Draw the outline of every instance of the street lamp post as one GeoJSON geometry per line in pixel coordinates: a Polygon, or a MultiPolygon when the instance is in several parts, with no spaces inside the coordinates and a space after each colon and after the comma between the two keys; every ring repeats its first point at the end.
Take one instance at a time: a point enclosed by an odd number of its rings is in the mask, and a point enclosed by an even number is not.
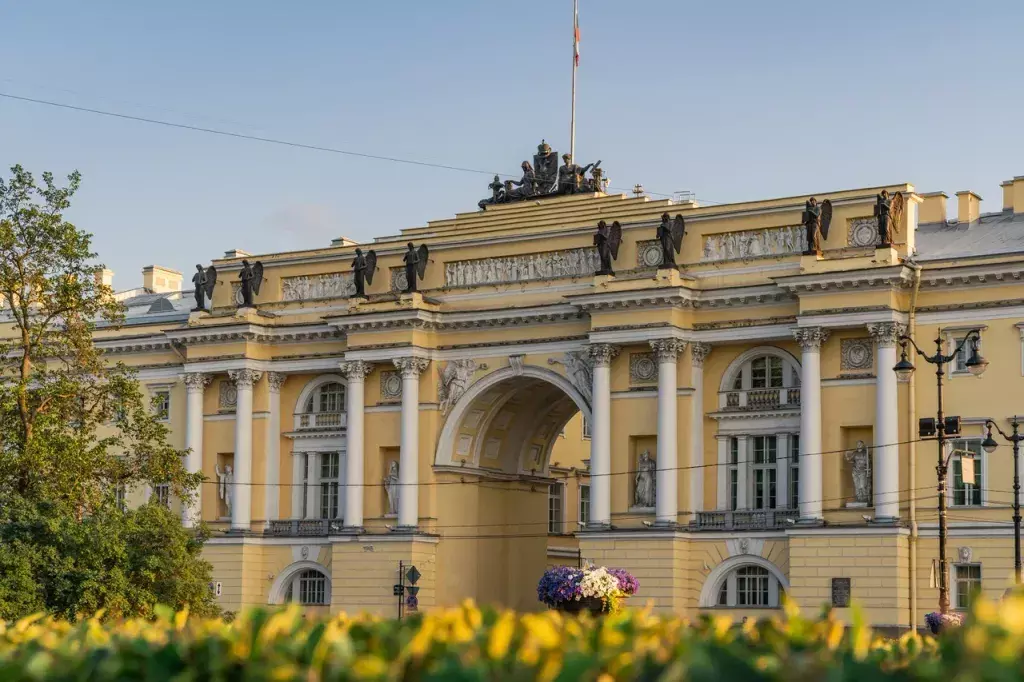
{"type": "Polygon", "coordinates": [[[986,437],[982,444],[983,449],[989,453],[994,452],[998,444],[993,437],[993,427],[1007,441],[1012,444],[1013,450],[1014,478],[1013,487],[1013,513],[1015,548],[1015,585],[1022,585],[1021,532],[1019,458],[1019,443],[1024,440],[1024,436],[1019,433],[1020,423],[1016,415],[1011,420],[1012,435],[1008,435],[991,419],[986,420],[986,425],[988,429],[986,437]]]}
{"type": "Polygon", "coordinates": [[[949,461],[945,452],[946,435],[956,435],[959,431],[959,417],[946,418],[943,412],[942,392],[943,386],[943,375],[947,364],[955,359],[961,350],[970,342],[971,354],[965,364],[967,371],[976,376],[983,374],[988,364],[979,353],[980,329],[973,329],[967,333],[950,355],[942,354],[942,335],[935,338],[936,352],[930,355],[921,350],[909,335],[900,335],[901,359],[892,370],[901,378],[909,378],[915,368],[907,356],[907,344],[912,345],[917,353],[927,362],[936,366],[937,388],[937,417],[933,425],[930,419],[922,419],[919,428],[919,436],[928,438],[934,433],[938,444],[936,473],[938,479],[937,483],[939,527],[939,610],[943,615],[949,611],[949,592],[946,559],[947,513],[946,485],[949,461]]]}

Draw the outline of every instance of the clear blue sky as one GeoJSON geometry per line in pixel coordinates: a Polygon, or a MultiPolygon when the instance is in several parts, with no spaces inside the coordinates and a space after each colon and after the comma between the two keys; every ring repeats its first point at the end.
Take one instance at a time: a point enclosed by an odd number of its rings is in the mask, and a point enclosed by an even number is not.
{"type": "MultiPolygon", "coordinates": [[[[650,191],[692,190],[703,200],[724,202],[906,181],[925,191],[973,189],[984,197],[983,210],[1000,209],[999,181],[1024,173],[1022,50],[1024,2],[712,2],[580,0],[581,56],[578,98],[577,160],[601,160],[614,187],[642,184],[650,191]]],[[[389,2],[178,1],[172,2],[0,2],[0,91],[147,117],[360,151],[513,174],[543,136],[560,152],[568,150],[572,0],[389,2]]],[[[0,166],[21,163],[35,172],[80,170],[85,178],[71,215],[79,226],[94,233],[102,260],[116,271],[116,288],[138,285],[141,266],[157,262],[186,272],[234,247],[256,253],[324,246],[341,234],[361,241],[471,209],[488,193],[486,176],[285,148],[73,112],[0,98],[0,166]]]]}

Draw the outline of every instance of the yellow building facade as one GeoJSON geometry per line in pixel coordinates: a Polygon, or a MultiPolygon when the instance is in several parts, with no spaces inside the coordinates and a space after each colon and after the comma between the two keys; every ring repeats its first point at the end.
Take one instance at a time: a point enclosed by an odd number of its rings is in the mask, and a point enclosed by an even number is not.
{"type": "MultiPolygon", "coordinates": [[[[963,433],[954,441],[949,484],[950,582],[954,608],[975,588],[996,597],[1013,581],[1012,457],[1008,446],[989,454],[980,449],[985,417],[1005,425],[1024,384],[1024,176],[1004,183],[1001,209],[983,214],[977,194],[956,193],[957,220],[947,218],[947,195],[918,193],[910,184],[886,187],[906,200],[892,246],[879,247],[874,207],[880,187],[822,193],[834,212],[820,254],[807,254],[802,215],[808,195],[724,205],[589,193],[494,205],[357,245],[376,254],[378,267],[364,299],[354,297],[352,262],[356,243],[341,238],[325,248],[261,255],[265,278],[252,308],[239,308],[240,251],[215,261],[219,281],[208,312],[196,312],[177,272],[147,268],[145,290],[120,294],[130,312],[124,327],[96,332],[99,346],[139,370],[140,380],[159,400],[176,446],[189,449],[187,464],[207,477],[196,506],[179,509],[187,525],[201,519],[215,530],[206,548],[219,601],[228,610],[297,599],[313,610],[397,613],[399,567],[416,566],[419,609],[465,600],[537,610],[536,583],[547,566],[588,561],[633,572],[641,586],[634,602],[685,615],[718,610],[741,616],[772,613],[785,594],[809,610],[826,603],[860,603],[876,626],[918,625],[937,602],[932,559],[937,556],[936,442],[918,439],[918,419],[936,414],[935,373],[921,370],[904,383],[892,372],[904,331],[926,349],[938,338],[948,353],[969,329],[979,329],[989,372],[977,379],[956,359],[945,377],[945,413],[962,417],[963,433]],[[661,268],[656,231],[665,212],[686,221],[678,270],[661,268]],[[593,238],[599,220],[621,224],[622,240],[611,275],[601,275],[593,238]],[[427,245],[430,257],[417,293],[403,293],[408,242],[427,245]],[[962,461],[975,451],[975,484],[964,482],[962,461]]],[[[159,494],[158,486],[128,496],[159,494]]]]}

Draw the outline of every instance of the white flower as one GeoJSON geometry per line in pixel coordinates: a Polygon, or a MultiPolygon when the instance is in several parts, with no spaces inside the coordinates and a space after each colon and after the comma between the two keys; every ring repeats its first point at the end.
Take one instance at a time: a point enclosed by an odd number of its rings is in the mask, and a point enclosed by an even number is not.
{"type": "Polygon", "coordinates": [[[618,592],[619,588],[618,582],[616,578],[607,572],[606,568],[602,567],[590,571],[586,571],[580,585],[582,596],[590,598],[608,598],[618,592]]]}

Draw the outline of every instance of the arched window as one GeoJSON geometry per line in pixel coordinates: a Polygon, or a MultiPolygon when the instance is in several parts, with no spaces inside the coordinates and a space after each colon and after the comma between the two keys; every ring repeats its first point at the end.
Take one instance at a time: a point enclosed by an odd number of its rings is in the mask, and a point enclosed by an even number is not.
{"type": "Polygon", "coordinates": [[[306,569],[297,574],[290,584],[287,594],[288,601],[293,601],[303,605],[329,605],[329,595],[327,591],[327,577],[321,572],[314,569],[306,569]]]}
{"type": "Polygon", "coordinates": [[[739,567],[729,572],[721,581],[716,591],[717,597],[715,603],[718,607],[737,608],[777,608],[780,603],[780,596],[783,592],[779,580],[766,568],[760,565],[748,564],[739,567]]]}
{"type": "Polygon", "coordinates": [[[330,382],[322,385],[308,397],[303,411],[307,413],[336,413],[343,412],[345,408],[345,387],[339,382],[330,382]]]}

